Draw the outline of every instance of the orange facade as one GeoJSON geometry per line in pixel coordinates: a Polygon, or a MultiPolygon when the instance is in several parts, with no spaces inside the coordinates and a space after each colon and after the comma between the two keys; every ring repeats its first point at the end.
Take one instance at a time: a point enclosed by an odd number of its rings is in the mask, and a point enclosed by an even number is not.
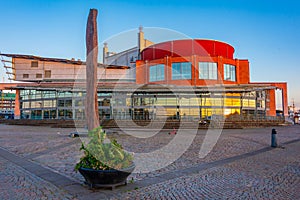
{"type": "Polygon", "coordinates": [[[216,84],[250,84],[249,65],[248,60],[233,59],[234,48],[226,43],[212,40],[194,40],[180,40],[161,43],[148,47],[141,52],[141,60],[136,62],[136,70],[137,84],[161,84],[184,85],[191,85],[198,86],[216,84]],[[187,80],[172,80],[172,63],[177,63],[180,62],[188,62],[192,64],[191,73],[191,79],[187,80]],[[200,79],[199,77],[198,62],[210,62],[217,63],[217,80],[200,79]],[[164,72],[165,76],[164,80],[149,82],[149,69],[152,65],[164,64],[165,68],[164,72]],[[224,80],[224,64],[229,64],[235,66],[236,70],[236,81],[232,81],[224,80]]]}
{"type": "Polygon", "coordinates": [[[269,98],[268,107],[266,115],[269,116],[276,116],[276,103],[275,90],[274,88],[282,90],[282,103],[284,116],[288,116],[287,87],[287,83],[250,83],[250,76],[249,61],[245,59],[238,59],[234,58],[234,48],[230,45],[220,41],[210,40],[189,39],[187,40],[178,40],[165,42],[153,45],[145,49],[141,53],[141,60],[136,61],[136,84],[155,84],[186,85],[195,86],[218,85],[232,85],[259,84],[263,85],[274,86],[273,89],[270,89],[268,94],[269,98]],[[172,79],[172,63],[178,63],[180,62],[186,62],[191,63],[191,77],[187,79],[181,79],[177,80],[172,79]],[[200,79],[199,63],[202,62],[217,63],[217,78],[213,80],[209,79],[200,79]],[[161,63],[164,67],[164,79],[157,81],[150,81],[150,67],[161,63]],[[235,67],[235,80],[233,81],[224,80],[224,66],[226,63],[235,67]]]}

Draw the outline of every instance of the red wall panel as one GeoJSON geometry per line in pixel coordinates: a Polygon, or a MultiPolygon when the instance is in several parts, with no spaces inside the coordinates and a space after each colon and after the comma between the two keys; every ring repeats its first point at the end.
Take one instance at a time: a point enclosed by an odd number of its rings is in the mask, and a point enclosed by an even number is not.
{"type": "Polygon", "coordinates": [[[142,60],[152,60],[162,58],[166,56],[180,57],[185,56],[193,55],[204,56],[213,56],[211,57],[221,56],[225,58],[233,59],[234,48],[230,45],[223,42],[212,40],[189,39],[187,40],[177,40],[160,43],[151,46],[147,48],[142,51],[142,60]]]}

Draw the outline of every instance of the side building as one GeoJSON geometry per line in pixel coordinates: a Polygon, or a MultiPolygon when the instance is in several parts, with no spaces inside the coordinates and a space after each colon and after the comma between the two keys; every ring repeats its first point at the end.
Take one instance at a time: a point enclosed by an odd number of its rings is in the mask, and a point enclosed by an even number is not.
{"type": "Polygon", "coordinates": [[[15,93],[8,92],[2,91],[0,91],[0,119],[13,119],[14,117],[15,99],[15,93]]]}

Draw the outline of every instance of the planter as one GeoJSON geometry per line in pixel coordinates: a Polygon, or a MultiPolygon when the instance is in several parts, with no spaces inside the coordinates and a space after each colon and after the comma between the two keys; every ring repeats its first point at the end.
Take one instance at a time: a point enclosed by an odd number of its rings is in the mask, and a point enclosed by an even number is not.
{"type": "Polygon", "coordinates": [[[90,188],[99,187],[108,187],[113,189],[117,186],[122,185],[126,185],[127,183],[127,178],[133,171],[135,167],[134,163],[133,165],[125,169],[119,170],[114,169],[106,170],[97,170],[86,168],[79,168],[79,171],[84,178],[85,178],[85,182],[90,188]]]}

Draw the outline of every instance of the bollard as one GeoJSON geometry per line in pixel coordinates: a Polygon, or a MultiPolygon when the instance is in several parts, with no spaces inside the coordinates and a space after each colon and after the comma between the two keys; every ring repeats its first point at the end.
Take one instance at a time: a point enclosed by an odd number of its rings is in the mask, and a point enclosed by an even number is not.
{"type": "Polygon", "coordinates": [[[79,137],[79,136],[78,132],[71,132],[69,135],[69,137],[76,138],[74,137],[79,137]]]}
{"type": "Polygon", "coordinates": [[[271,140],[271,147],[277,147],[277,140],[276,136],[277,132],[276,129],[272,129],[271,140]]]}

